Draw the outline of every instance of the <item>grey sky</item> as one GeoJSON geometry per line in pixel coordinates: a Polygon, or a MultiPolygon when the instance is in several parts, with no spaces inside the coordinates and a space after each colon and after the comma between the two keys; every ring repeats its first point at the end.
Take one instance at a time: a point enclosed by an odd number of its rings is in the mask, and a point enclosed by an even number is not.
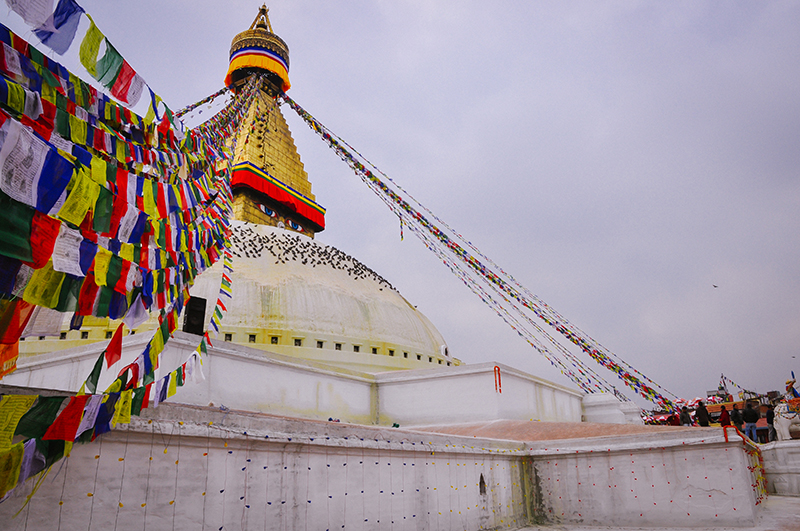
{"type": "MultiPolygon", "coordinates": [[[[746,387],[762,391],[781,389],[791,370],[799,371],[800,337],[800,145],[800,4],[793,2],[475,2],[470,0],[316,2],[299,0],[270,3],[272,28],[290,45],[292,97],[557,310],[617,354],[674,393],[690,398],[716,387],[721,372],[746,387]]],[[[327,226],[319,239],[352,254],[383,275],[434,322],[447,339],[452,353],[467,362],[495,360],[569,384],[410,236],[400,242],[398,220],[288,108],[284,110],[319,202],[328,208],[327,226]]],[[[253,21],[261,2],[195,0],[176,2],[79,0],[122,54],[175,110],[221,88],[231,39],[253,21]]],[[[3,21],[20,28],[19,18],[3,10],[3,21]]]]}

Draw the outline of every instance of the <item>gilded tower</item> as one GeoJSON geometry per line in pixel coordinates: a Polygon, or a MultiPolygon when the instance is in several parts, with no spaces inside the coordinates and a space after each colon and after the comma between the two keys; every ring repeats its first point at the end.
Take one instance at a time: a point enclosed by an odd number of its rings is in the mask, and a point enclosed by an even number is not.
{"type": "Polygon", "coordinates": [[[242,123],[236,138],[231,179],[234,215],[236,219],[253,223],[271,225],[312,236],[325,228],[325,209],[316,202],[308,177],[276,98],[290,87],[288,75],[289,65],[289,50],[285,42],[273,33],[266,6],[262,6],[250,27],[234,37],[230,51],[230,62],[225,83],[236,91],[240,90],[251,76],[260,75],[262,79],[258,94],[242,123]]]}

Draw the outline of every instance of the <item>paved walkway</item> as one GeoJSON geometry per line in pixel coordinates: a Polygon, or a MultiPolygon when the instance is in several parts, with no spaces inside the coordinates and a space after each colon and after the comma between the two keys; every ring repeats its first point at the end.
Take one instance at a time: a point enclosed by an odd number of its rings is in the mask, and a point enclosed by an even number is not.
{"type": "Polygon", "coordinates": [[[524,531],[645,531],[686,531],[690,530],[697,531],[800,531],[800,497],[768,496],[759,513],[758,522],[755,527],[687,528],[637,528],[564,526],[560,525],[544,526],[536,526],[523,528],[524,531]]]}
{"type": "Polygon", "coordinates": [[[498,420],[446,425],[424,426],[404,426],[405,429],[463,436],[518,441],[550,441],[570,439],[584,439],[594,437],[620,437],[659,433],[674,433],[678,431],[688,431],[695,434],[706,433],[722,433],[721,428],[707,428],[639,425],[631,424],[614,424],[578,422],[552,422],[513,420],[498,420]]]}

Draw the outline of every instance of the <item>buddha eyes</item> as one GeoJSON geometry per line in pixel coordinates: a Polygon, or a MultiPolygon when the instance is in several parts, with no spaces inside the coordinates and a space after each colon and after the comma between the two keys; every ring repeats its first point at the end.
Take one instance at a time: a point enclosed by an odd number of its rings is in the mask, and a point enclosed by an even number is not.
{"type": "Polygon", "coordinates": [[[288,223],[290,227],[294,230],[302,232],[304,231],[303,227],[291,220],[287,220],[288,223]]]}
{"type": "Polygon", "coordinates": [[[277,216],[276,212],[262,204],[258,205],[262,212],[273,218],[277,216]]]}

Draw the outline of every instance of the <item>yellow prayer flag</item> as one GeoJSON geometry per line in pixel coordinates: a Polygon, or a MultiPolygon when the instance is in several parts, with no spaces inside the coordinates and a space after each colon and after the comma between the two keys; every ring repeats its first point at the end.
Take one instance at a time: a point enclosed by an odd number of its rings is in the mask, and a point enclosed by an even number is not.
{"type": "Polygon", "coordinates": [[[121,139],[117,139],[116,143],[117,143],[116,157],[118,161],[124,164],[126,161],[126,144],[121,139]]]}
{"type": "Polygon", "coordinates": [[[103,159],[99,157],[93,156],[91,160],[91,171],[90,175],[91,179],[99,185],[105,187],[106,185],[107,163],[103,159]]]}
{"type": "Polygon", "coordinates": [[[8,91],[8,98],[7,105],[20,113],[24,113],[25,94],[24,89],[18,84],[9,82],[7,83],[8,91]]]}
{"type": "Polygon", "coordinates": [[[81,145],[86,144],[87,132],[87,123],[76,116],[70,114],[68,117],[70,128],[70,134],[72,142],[81,145]]]}
{"type": "Polygon", "coordinates": [[[132,400],[133,396],[133,390],[129,389],[121,393],[120,397],[115,405],[115,412],[112,418],[111,423],[112,427],[116,427],[117,424],[125,424],[130,423],[131,417],[132,400]]]}
{"type": "Polygon", "coordinates": [[[150,180],[146,179],[143,188],[143,205],[145,213],[150,216],[151,219],[159,219],[159,214],[157,208],[153,191],[153,187],[150,180]]]}
{"type": "Polygon", "coordinates": [[[109,268],[111,258],[114,254],[102,247],[98,246],[97,254],[95,255],[94,264],[95,281],[98,286],[107,286],[107,275],[109,268]]]}
{"type": "Polygon", "coordinates": [[[0,452],[0,498],[4,497],[6,493],[15,488],[18,482],[24,451],[24,442],[19,442],[11,447],[7,452],[0,452]]]}
{"type": "Polygon", "coordinates": [[[122,386],[122,381],[118,378],[113,381],[111,385],[107,388],[104,394],[109,395],[107,394],[118,392],[121,390],[122,386]]]}
{"type": "Polygon", "coordinates": [[[165,343],[161,328],[157,328],[155,333],[151,341],[150,346],[151,344],[150,352],[151,356],[158,356],[163,350],[165,343]]]}
{"type": "Polygon", "coordinates": [[[99,195],[99,186],[90,179],[85,168],[81,168],[80,170],[76,171],[70,184],[71,189],[65,202],[57,214],[59,218],[76,226],[80,226],[88,210],[94,206],[99,195]]]}
{"type": "Polygon", "coordinates": [[[15,430],[21,418],[30,408],[39,395],[5,395],[0,400],[0,452],[8,451],[11,448],[15,430]]]}
{"type": "Polygon", "coordinates": [[[35,270],[28,283],[23,294],[23,300],[29,303],[49,308],[55,308],[58,304],[62,285],[66,276],[66,273],[55,271],[51,259],[45,266],[37,270],[35,270]]]}
{"type": "Polygon", "coordinates": [[[79,55],[81,63],[93,77],[97,78],[96,65],[100,46],[104,37],[95,24],[91,16],[87,15],[90,21],[90,25],[80,46],[79,55]]]}
{"type": "Polygon", "coordinates": [[[177,391],[177,371],[173,371],[170,375],[167,394],[167,398],[171,397],[175,395],[177,391]]]}
{"type": "Polygon", "coordinates": [[[42,89],[41,96],[42,100],[47,101],[55,105],[57,90],[53,87],[52,87],[46,83],[42,83],[42,89]]]}
{"type": "Polygon", "coordinates": [[[133,244],[125,243],[121,243],[121,247],[119,253],[119,257],[129,262],[134,262],[134,256],[135,248],[133,244]]]}
{"type": "MultiPolygon", "coordinates": [[[[144,119],[147,124],[151,123],[155,120],[156,116],[156,110],[153,106],[153,97],[151,100],[148,110],[144,119]]],[[[162,100],[160,96],[156,94],[155,97],[155,106],[157,107],[162,100]]]]}
{"type": "Polygon", "coordinates": [[[171,184],[172,190],[176,198],[178,204],[181,210],[185,210],[186,206],[183,202],[179,186],[175,184],[173,184],[172,186],[171,184]]]}

